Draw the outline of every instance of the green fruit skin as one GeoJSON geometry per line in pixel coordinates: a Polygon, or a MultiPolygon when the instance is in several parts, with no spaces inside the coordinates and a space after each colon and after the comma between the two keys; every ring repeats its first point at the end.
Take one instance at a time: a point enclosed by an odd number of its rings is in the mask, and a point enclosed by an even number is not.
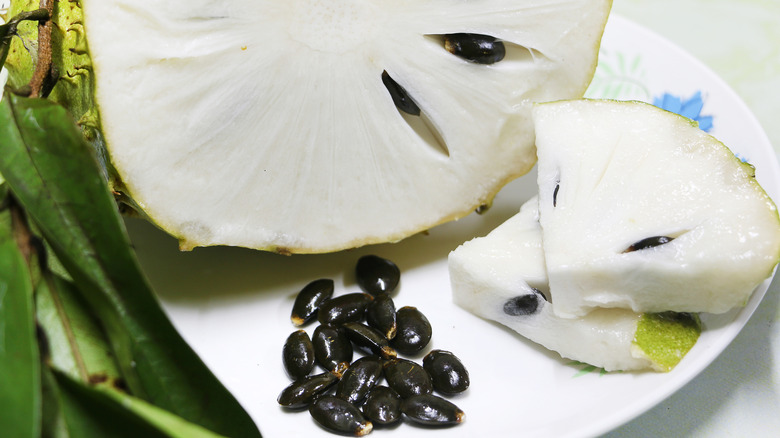
{"type": "MultiPolygon", "coordinates": [[[[98,113],[93,99],[94,79],[83,23],[83,14],[79,2],[64,0],[54,0],[52,40],[53,65],[59,78],[49,98],[67,108],[82,129],[86,138],[93,143],[99,136],[98,131],[100,126],[98,113]]],[[[13,88],[21,88],[27,84],[32,76],[34,68],[34,62],[37,58],[37,22],[28,22],[21,23],[18,29],[18,38],[14,38],[5,66],[9,72],[9,85],[13,88]]],[[[20,12],[39,9],[39,0],[13,0],[5,18],[13,17],[20,12]]]]}
{"type": "MultiPolygon", "coordinates": [[[[106,178],[120,205],[123,214],[130,216],[137,215],[149,219],[128,195],[120,178],[111,165],[102,133],[98,106],[94,97],[95,85],[95,78],[92,61],[89,52],[81,5],[81,1],[69,0],[53,0],[54,6],[52,36],[52,63],[58,79],[48,98],[66,108],[82,131],[85,138],[93,147],[106,178]]],[[[33,74],[38,55],[38,23],[28,21],[20,24],[18,28],[18,36],[14,38],[5,65],[9,73],[8,84],[12,89],[21,89],[28,84],[33,74]]],[[[24,11],[31,11],[39,8],[39,0],[12,0],[9,10],[2,18],[6,20],[24,11]]]]}
{"type": "Polygon", "coordinates": [[[697,342],[702,330],[701,322],[698,315],[672,312],[663,312],[661,313],[648,313],[642,314],[638,322],[633,342],[633,347],[639,350],[641,355],[647,357],[658,371],[667,372],[674,368],[697,342]]]}

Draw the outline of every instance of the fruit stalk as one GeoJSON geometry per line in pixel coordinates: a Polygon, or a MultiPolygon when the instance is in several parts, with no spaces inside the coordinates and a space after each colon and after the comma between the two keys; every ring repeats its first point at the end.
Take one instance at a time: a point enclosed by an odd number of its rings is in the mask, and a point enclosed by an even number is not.
{"type": "Polygon", "coordinates": [[[46,11],[46,18],[39,20],[38,29],[39,58],[32,78],[29,85],[30,89],[30,93],[29,97],[46,97],[53,87],[56,82],[56,73],[52,63],[52,28],[53,24],[51,18],[54,12],[54,5],[52,0],[40,0],[39,6],[39,10],[46,11]]]}

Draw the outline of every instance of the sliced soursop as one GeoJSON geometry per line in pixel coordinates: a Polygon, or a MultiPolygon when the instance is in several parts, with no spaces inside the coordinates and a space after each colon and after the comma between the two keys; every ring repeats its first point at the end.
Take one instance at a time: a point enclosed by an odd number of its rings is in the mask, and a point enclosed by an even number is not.
{"type": "Polygon", "coordinates": [[[644,103],[580,100],[540,104],[533,110],[537,144],[540,219],[549,285],[554,292],[554,311],[558,316],[577,317],[597,307],[619,307],[641,312],[705,312],[720,313],[745,304],[756,286],[770,276],[780,257],[780,223],[776,206],[756,181],[753,167],[741,161],[724,145],[685,118],[644,103]]]}
{"type": "MultiPolygon", "coordinates": [[[[607,370],[645,370],[670,371],[695,344],[701,329],[697,316],[684,314],[639,314],[623,309],[597,309],[582,317],[573,319],[557,317],[546,297],[550,297],[545,270],[541,231],[538,220],[538,200],[534,198],[524,204],[519,213],[483,237],[466,242],[449,254],[449,268],[454,300],[456,304],[480,317],[503,324],[530,340],[558,353],[563,357],[601,367],[607,370]]],[[[552,297],[553,303],[558,292],[554,291],[552,297]]]]}
{"type": "MultiPolygon", "coordinates": [[[[79,3],[60,0],[60,12],[82,6],[84,20],[63,28],[63,35],[75,37],[92,58],[82,75],[94,71],[96,104],[111,163],[120,180],[115,188],[155,223],[180,239],[182,248],[223,244],[289,252],[322,252],[399,239],[467,214],[490,200],[506,182],[528,171],[536,163],[530,109],[533,102],[582,96],[594,72],[601,34],[611,5],[611,0],[472,0],[395,1],[361,0],[83,0],[79,3]]],[[[10,60],[17,64],[24,56],[19,49],[10,60]]],[[[70,53],[64,44],[58,50],[70,53]]]]}

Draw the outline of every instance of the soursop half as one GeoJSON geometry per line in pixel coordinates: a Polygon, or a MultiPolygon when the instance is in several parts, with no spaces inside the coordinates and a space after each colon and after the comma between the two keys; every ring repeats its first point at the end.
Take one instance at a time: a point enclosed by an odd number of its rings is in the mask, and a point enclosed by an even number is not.
{"type": "Polygon", "coordinates": [[[686,118],[645,103],[589,100],[579,100],[538,104],[534,110],[538,159],[539,210],[544,254],[555,314],[566,317],[579,317],[596,308],[618,307],[640,312],[700,312],[721,313],[745,304],[756,287],[771,275],[780,257],[780,222],[776,206],[755,179],[753,167],[737,158],[727,147],[686,118]]]}
{"type": "Polygon", "coordinates": [[[520,212],[485,236],[466,242],[450,253],[448,261],[453,297],[456,304],[480,317],[503,324],[530,340],[558,353],[563,357],[611,370],[643,370],[670,371],[695,344],[702,329],[697,315],[669,313],[657,314],[640,314],[624,309],[597,309],[579,318],[561,318],[553,312],[557,291],[551,294],[547,281],[541,229],[539,223],[538,199],[534,197],[523,205],[520,212]]]}
{"type": "MultiPolygon", "coordinates": [[[[425,1],[323,0],[58,0],[56,50],[63,60],[61,80],[52,96],[68,104],[93,140],[105,143],[116,192],[156,224],[178,238],[183,248],[212,245],[235,245],[282,252],[324,252],[399,239],[466,214],[488,203],[504,184],[529,170],[536,162],[530,113],[533,102],[581,97],[595,70],[600,39],[611,5],[611,0],[429,0],[425,1]],[[84,105],[83,91],[93,100],[84,105]]],[[[13,86],[25,83],[35,44],[17,44],[9,59],[13,86]]],[[[13,0],[11,13],[37,7],[37,0],[13,0]]]]}

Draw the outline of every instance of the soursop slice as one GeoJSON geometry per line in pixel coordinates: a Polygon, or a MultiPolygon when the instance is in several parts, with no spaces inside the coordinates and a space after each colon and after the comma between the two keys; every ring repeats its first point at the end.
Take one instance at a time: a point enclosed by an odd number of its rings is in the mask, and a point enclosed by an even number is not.
{"type": "Polygon", "coordinates": [[[720,313],[744,304],[758,284],[770,276],[780,256],[780,223],[776,206],[756,181],[753,167],[741,161],[719,141],[697,128],[694,122],[645,103],[580,100],[537,105],[533,113],[537,137],[540,216],[549,284],[555,292],[553,309],[558,316],[578,317],[597,307],[623,307],[639,312],[679,311],[720,313]]]}
{"type": "Polygon", "coordinates": [[[457,305],[485,319],[498,322],[516,331],[521,335],[567,358],[597,366],[609,370],[643,370],[670,371],[696,343],[701,330],[698,318],[690,315],[656,314],[641,315],[625,309],[597,309],[580,318],[569,319],[556,316],[551,305],[542,295],[549,297],[542,244],[542,235],[538,220],[538,202],[535,196],[523,205],[520,212],[492,231],[486,236],[468,241],[450,253],[448,262],[454,301],[457,305]]]}
{"type": "Polygon", "coordinates": [[[86,35],[96,80],[96,100],[111,164],[121,180],[118,186],[152,221],[179,239],[183,248],[224,244],[288,252],[324,252],[399,239],[462,216],[489,202],[504,184],[529,170],[535,162],[531,102],[582,96],[594,72],[600,39],[612,1],[608,0],[521,0],[432,1],[308,0],[82,0],[86,35]],[[444,36],[457,32],[496,37],[506,45],[506,58],[491,65],[475,64],[444,49],[444,36]],[[398,110],[382,78],[384,71],[422,112],[417,117],[398,110]]]}

